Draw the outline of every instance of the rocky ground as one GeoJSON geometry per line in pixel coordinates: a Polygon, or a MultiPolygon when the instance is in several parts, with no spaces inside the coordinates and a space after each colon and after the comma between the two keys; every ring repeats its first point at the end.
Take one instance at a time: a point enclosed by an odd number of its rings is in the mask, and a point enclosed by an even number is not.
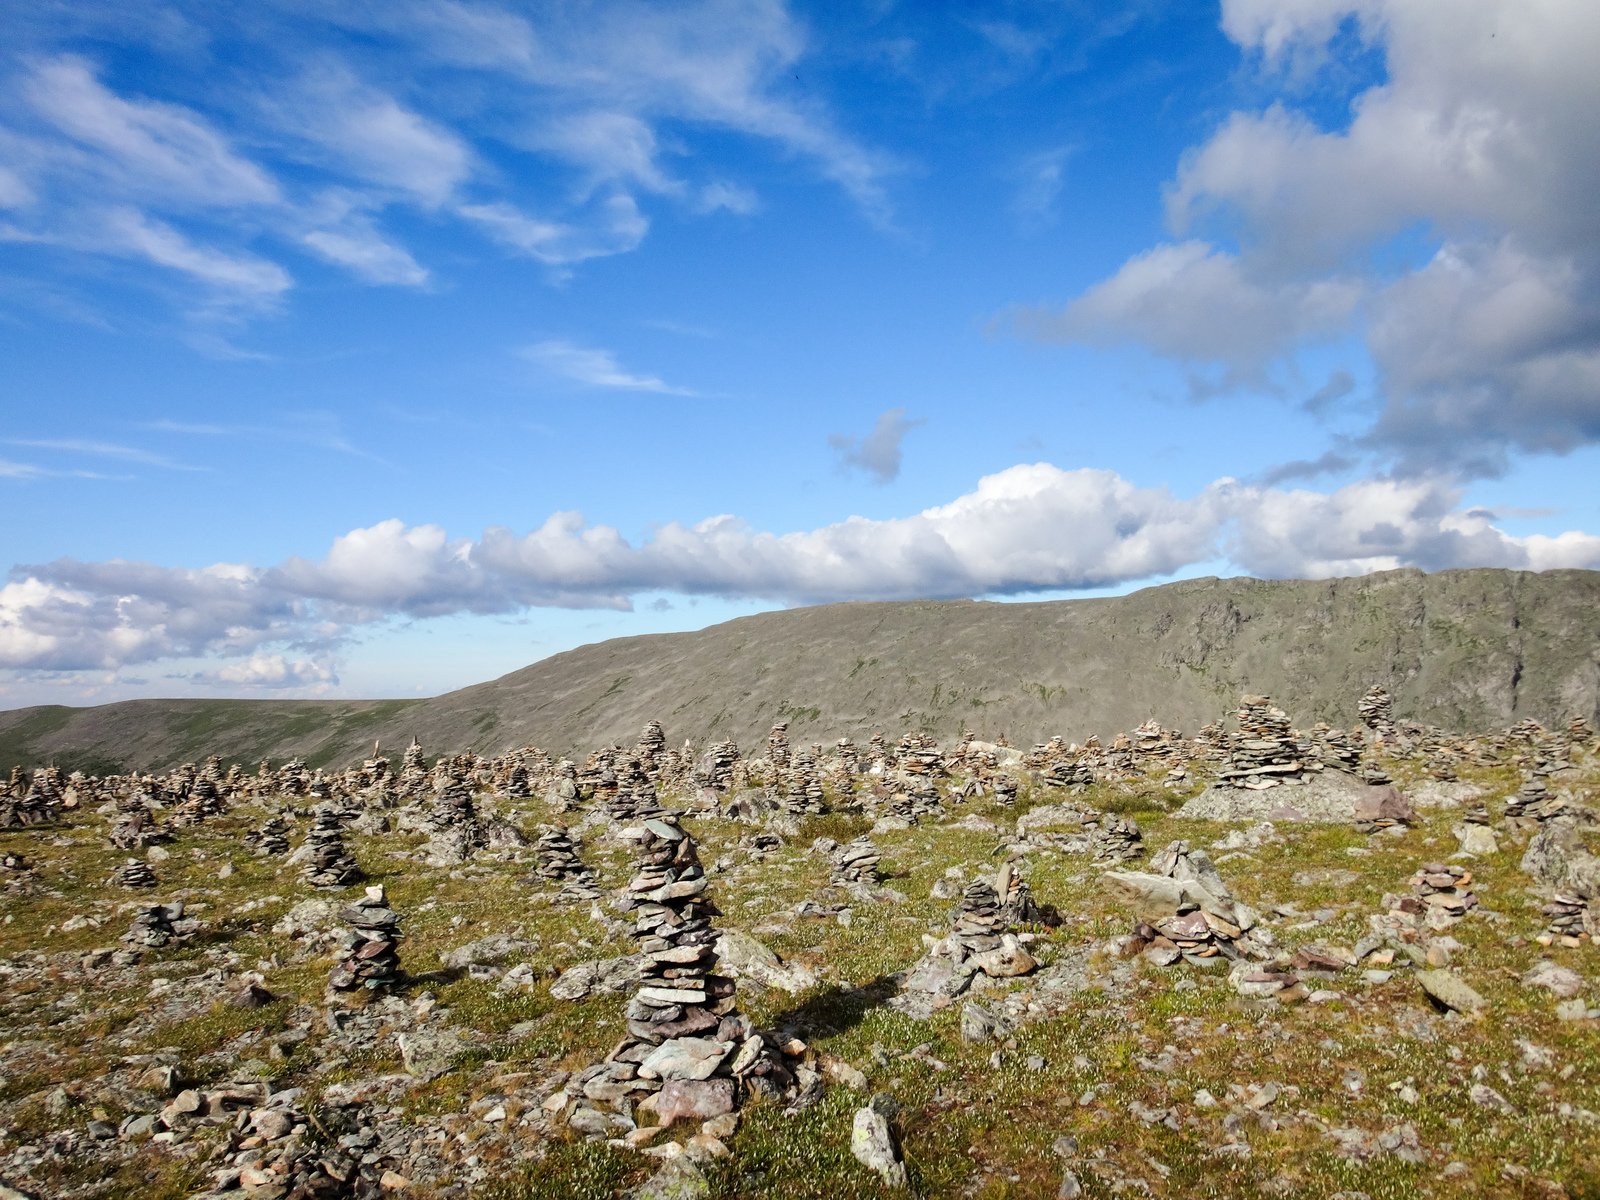
{"type": "MultiPolygon", "coordinates": [[[[0,1196],[303,1200],[351,1196],[745,1196],[1268,1196],[1580,1196],[1600,1193],[1600,1045],[1593,945],[1581,896],[1600,758],[1581,744],[1531,794],[1515,747],[1441,782],[1420,757],[1386,759],[1405,816],[1332,811],[1315,784],[1220,792],[1205,758],[1059,788],[1020,766],[1014,806],[966,790],[957,764],[916,818],[855,810],[831,779],[824,813],[683,807],[717,907],[722,974],[738,979],[738,1004],[796,1083],[778,1095],[743,1087],[736,1112],[660,1123],[623,1085],[644,1078],[631,1063],[603,1061],[627,1039],[625,1008],[640,976],[640,942],[613,900],[634,875],[633,825],[574,797],[476,796],[478,818],[512,830],[449,860],[403,806],[344,826],[344,846],[364,877],[341,889],[308,887],[301,863],[254,851],[243,835],[281,814],[297,847],[314,824],[315,797],[247,796],[189,823],[164,822],[172,840],[118,850],[107,844],[112,808],[55,809],[48,824],[0,830],[0,1196]],[[401,974],[391,987],[329,990],[330,973],[358,956],[344,911],[374,885],[400,921],[401,974]],[[535,872],[538,828],[560,818],[593,880],[574,889],[535,872]],[[135,857],[157,884],[134,891],[106,882],[135,857]],[[852,869],[842,847],[867,834],[878,860],[852,869]]],[[[342,871],[331,852],[312,866],[342,871]]]]}

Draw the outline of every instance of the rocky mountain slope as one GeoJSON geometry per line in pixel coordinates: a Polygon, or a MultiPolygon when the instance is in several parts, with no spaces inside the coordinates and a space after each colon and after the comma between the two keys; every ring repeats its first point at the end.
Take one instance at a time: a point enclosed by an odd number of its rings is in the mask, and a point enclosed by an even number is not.
{"type": "Polygon", "coordinates": [[[1148,717],[1188,732],[1222,715],[1241,692],[1269,693],[1300,723],[1355,724],[1355,700],[1372,683],[1390,688],[1398,716],[1455,731],[1506,726],[1526,716],[1556,726],[1573,716],[1600,719],[1600,572],[1471,570],[1425,573],[1410,569],[1355,578],[1308,582],[1210,578],[1169,584],[1120,597],[1012,604],[953,601],[836,604],[754,615],[695,632],[616,639],[553,656],[490,682],[422,701],[138,701],[84,709],[45,707],[0,713],[0,769],[54,760],[68,767],[158,769],[208,752],[245,762],[303,756],[312,766],[356,763],[377,739],[393,750],[417,736],[429,751],[495,751],[530,742],[561,756],[632,738],[647,719],[663,720],[669,740],[732,738],[746,745],[785,719],[797,744],[913,728],[945,740],[968,728],[1024,746],[1059,733],[1074,741],[1131,728],[1148,717]]]}

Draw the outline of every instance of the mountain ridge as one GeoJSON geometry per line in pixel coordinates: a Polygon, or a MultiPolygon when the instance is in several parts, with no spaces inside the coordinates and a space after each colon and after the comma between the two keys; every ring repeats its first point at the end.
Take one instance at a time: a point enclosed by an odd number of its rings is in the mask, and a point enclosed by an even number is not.
{"type": "Polygon", "coordinates": [[[209,752],[249,764],[299,755],[315,767],[357,763],[377,740],[392,753],[416,735],[430,755],[467,750],[492,753],[532,741],[552,753],[577,757],[602,744],[632,742],[647,719],[661,719],[670,742],[731,737],[753,753],[773,722],[788,719],[794,743],[917,731],[946,739],[967,728],[1023,746],[1059,733],[1073,740],[1109,736],[1151,718],[1188,732],[1232,709],[1243,691],[1270,694],[1299,726],[1356,724],[1356,700],[1373,683],[1391,689],[1397,716],[1463,733],[1502,728],[1526,716],[1551,726],[1579,715],[1600,722],[1600,571],[1562,570],[1537,573],[1488,568],[1428,573],[1407,569],[1325,581],[1195,578],[1115,597],[1008,603],[966,600],[851,602],[754,614],[688,633],[635,635],[567,650],[495,679],[425,700],[137,700],[86,708],[43,706],[0,712],[0,770],[49,762],[90,770],[159,769],[209,752]]]}

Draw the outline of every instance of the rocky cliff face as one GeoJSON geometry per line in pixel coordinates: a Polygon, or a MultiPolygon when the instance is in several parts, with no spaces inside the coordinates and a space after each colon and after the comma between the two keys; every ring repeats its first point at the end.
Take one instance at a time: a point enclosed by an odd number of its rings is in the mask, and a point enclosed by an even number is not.
{"type": "Polygon", "coordinates": [[[1220,717],[1243,691],[1272,695],[1298,724],[1355,725],[1355,701],[1374,683],[1394,694],[1396,716],[1456,731],[1502,728],[1525,716],[1557,726],[1574,716],[1600,720],[1600,572],[1473,570],[1428,574],[1412,569],[1327,581],[1191,580],[1113,598],[1008,604],[958,600],[826,605],[751,616],[692,633],[617,639],[559,654],[499,679],[425,701],[141,701],[89,709],[40,708],[0,714],[0,766],[88,756],[127,767],[158,768],[194,756],[196,746],[246,761],[302,755],[313,765],[358,762],[375,738],[394,748],[416,736],[432,750],[497,750],[531,741],[558,755],[631,738],[647,719],[661,717],[669,740],[731,738],[752,745],[783,720],[796,744],[914,729],[945,739],[967,728],[1023,746],[1059,733],[1075,741],[1132,728],[1148,718],[1189,731],[1220,717]]]}

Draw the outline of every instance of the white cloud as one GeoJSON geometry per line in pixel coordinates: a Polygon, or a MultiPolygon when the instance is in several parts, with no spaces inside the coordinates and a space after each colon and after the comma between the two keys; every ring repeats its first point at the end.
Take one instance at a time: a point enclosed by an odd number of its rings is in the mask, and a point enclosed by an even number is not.
{"type": "Polygon", "coordinates": [[[370,229],[357,228],[342,231],[314,230],[303,235],[302,241],[328,260],[348,268],[373,283],[421,287],[429,281],[429,272],[418,264],[404,249],[392,244],[370,229]]]}
{"type": "Polygon", "coordinates": [[[592,221],[568,224],[527,217],[512,205],[504,202],[459,207],[459,214],[484,226],[497,240],[552,266],[563,266],[593,258],[625,253],[637,247],[648,231],[649,221],[640,214],[632,196],[616,193],[595,204],[592,221]]]}
{"type": "MultiPolygon", "coordinates": [[[[670,521],[636,546],[611,527],[587,524],[580,513],[557,513],[526,535],[491,526],[479,539],[451,538],[441,527],[390,520],[341,536],[320,562],[296,557],[270,569],[223,563],[199,570],[123,561],[88,563],[67,560],[17,569],[0,594],[0,667],[55,671],[105,669],[166,658],[259,656],[266,665],[242,665],[245,674],[274,676],[274,645],[309,648],[317,665],[352,628],[393,617],[513,612],[528,606],[628,608],[635,594],[665,592],[800,602],[1008,594],[1092,587],[1155,578],[1224,556],[1240,569],[1268,577],[1331,577],[1401,567],[1600,568],[1600,537],[1579,531],[1517,539],[1497,528],[1486,510],[1462,510],[1458,488],[1422,479],[1364,481],[1331,493],[1267,488],[1221,479],[1188,499],[1161,488],[1141,488],[1109,471],[1060,469],[1041,462],[987,475],[968,495],[908,517],[880,520],[856,517],[818,529],[781,535],[757,531],[733,516],[716,516],[690,526],[670,521]]],[[[303,686],[310,677],[289,663],[282,686],[303,686]]]]}
{"type": "Polygon", "coordinates": [[[224,686],[266,689],[311,688],[339,683],[330,660],[315,661],[306,659],[290,660],[281,654],[254,654],[244,661],[227,665],[213,673],[206,673],[196,677],[200,681],[224,686]]]}
{"type": "Polygon", "coordinates": [[[281,198],[277,185],[259,166],[241,157],[196,112],[174,105],[122,99],[98,82],[86,62],[71,55],[36,64],[23,87],[23,94],[41,116],[77,142],[103,152],[101,157],[87,161],[134,193],[158,193],[165,201],[191,205],[275,204],[281,198]]]}
{"type": "Polygon", "coordinates": [[[105,214],[103,232],[108,249],[139,255],[159,265],[182,272],[222,293],[229,293],[238,299],[263,301],[270,300],[292,287],[292,279],[284,269],[273,262],[245,253],[231,254],[192,242],[173,228],[131,208],[116,208],[105,214]]]}
{"type": "Polygon", "coordinates": [[[334,171],[385,188],[407,192],[424,205],[437,206],[449,200],[472,171],[473,153],[455,133],[403,106],[392,96],[359,80],[346,66],[327,60],[310,72],[285,99],[267,101],[268,108],[289,131],[319,147],[323,164],[334,171]]]}
{"type": "Polygon", "coordinates": [[[564,340],[554,339],[534,344],[519,351],[523,357],[553,373],[589,386],[677,395],[695,395],[691,390],[669,385],[657,377],[632,373],[622,368],[610,350],[585,348],[564,340]]]}
{"type": "Polygon", "coordinates": [[[1424,0],[1224,0],[1222,29],[1260,63],[1265,85],[1281,84],[1282,95],[1258,112],[1234,112],[1207,141],[1183,157],[1166,197],[1169,225],[1180,237],[1211,221],[1238,237],[1238,251],[1217,251],[1198,239],[1148,249],[1056,314],[1023,311],[1023,326],[1036,337],[1098,344],[1135,339],[1164,357],[1226,364],[1229,382],[1263,384],[1269,364],[1288,361],[1306,340],[1364,326],[1387,408],[1366,443],[1411,471],[1492,474],[1505,470],[1507,450],[1560,453],[1600,438],[1600,121],[1600,75],[1592,64],[1600,36],[1600,7],[1553,0],[1467,0],[1444,7],[1424,0]],[[1295,106],[1296,98],[1331,64],[1346,20],[1385,57],[1386,76],[1353,98],[1348,125],[1326,128],[1295,106]],[[1434,240],[1438,252],[1422,265],[1390,267],[1394,239],[1420,235],[1434,240]]]}

